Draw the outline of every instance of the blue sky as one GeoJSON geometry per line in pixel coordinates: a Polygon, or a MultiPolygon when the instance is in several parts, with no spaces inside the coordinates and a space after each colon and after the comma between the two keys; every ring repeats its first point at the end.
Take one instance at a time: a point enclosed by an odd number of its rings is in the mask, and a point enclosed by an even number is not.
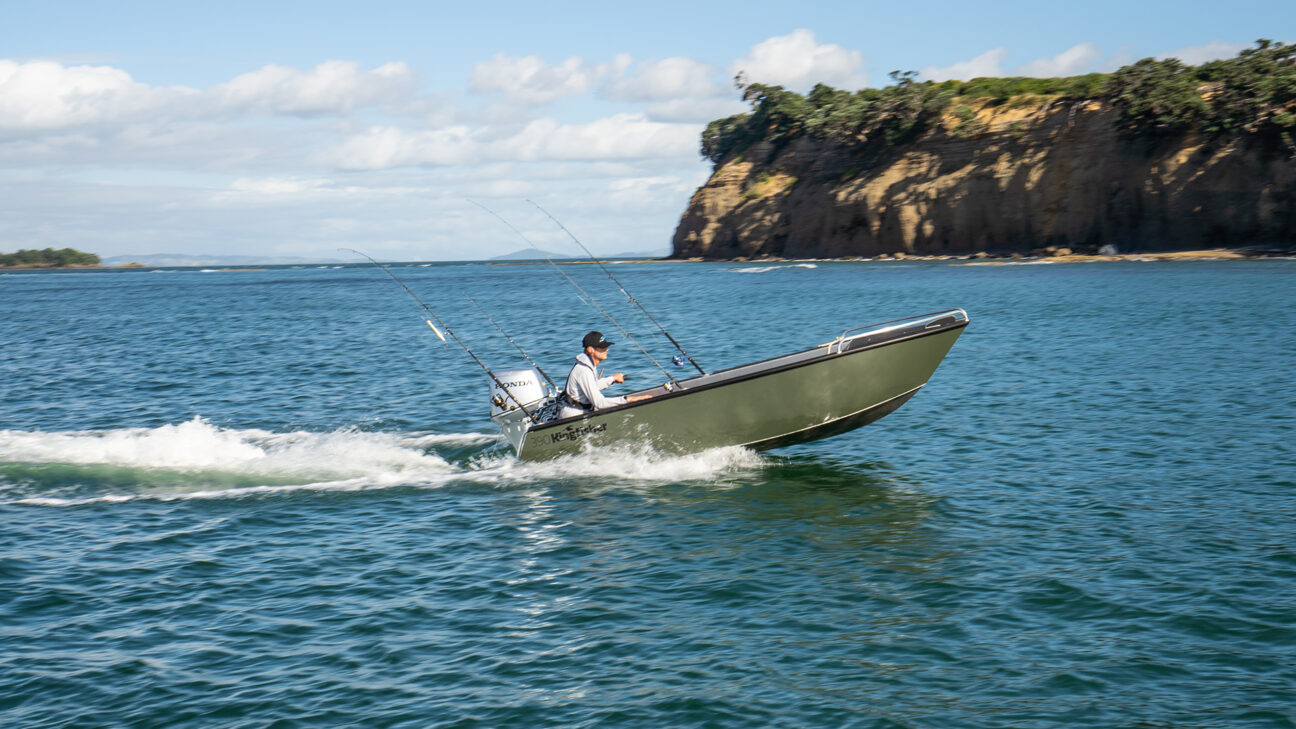
{"type": "Polygon", "coordinates": [[[1260,38],[1291,41],[1296,2],[1100,2],[1081,4],[927,2],[659,3],[632,6],[603,3],[305,3],[20,2],[0,1],[0,252],[26,247],[69,246],[109,256],[163,252],[338,257],[337,247],[357,247],[387,259],[464,259],[507,253],[525,244],[466,200],[488,204],[545,247],[565,251],[564,235],[525,201],[540,201],[597,252],[666,251],[678,218],[710,168],[697,154],[698,136],[708,120],[743,110],[729,79],[741,68],[754,80],[805,90],[818,80],[844,88],[885,84],[889,70],[916,70],[933,79],[982,75],[1064,75],[1111,69],[1146,56],[1178,55],[1191,63],[1234,54],[1260,38]]]}

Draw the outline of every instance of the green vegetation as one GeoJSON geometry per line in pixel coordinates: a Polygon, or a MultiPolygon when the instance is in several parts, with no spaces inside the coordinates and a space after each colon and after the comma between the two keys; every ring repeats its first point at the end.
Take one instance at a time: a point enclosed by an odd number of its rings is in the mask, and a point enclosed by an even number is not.
{"type": "Polygon", "coordinates": [[[58,249],[46,248],[41,250],[31,249],[23,249],[13,253],[0,253],[0,266],[9,267],[17,266],[32,267],[59,267],[82,266],[96,266],[101,262],[98,255],[83,252],[68,248],[58,249]]]}
{"type": "Polygon", "coordinates": [[[978,99],[988,99],[995,103],[1003,103],[1032,96],[1049,97],[1062,97],[1076,99],[1094,98],[1101,95],[1106,74],[1095,73],[1078,76],[1055,78],[1014,77],[992,78],[977,78],[966,82],[954,81],[942,82],[940,86],[950,89],[959,97],[978,99]]]}
{"type": "Polygon", "coordinates": [[[1137,132],[1176,132],[1197,128],[1208,134],[1277,132],[1289,135],[1296,127],[1296,46],[1262,40],[1235,58],[1210,62],[1197,66],[1187,66],[1175,59],[1157,60],[1145,59],[1114,72],[1104,86],[1104,92],[1121,111],[1121,118],[1126,127],[1137,132]]]}
{"type": "Polygon", "coordinates": [[[972,104],[1022,106],[1042,100],[1103,101],[1116,107],[1122,128],[1137,136],[1183,133],[1195,129],[1206,134],[1277,134],[1292,148],[1291,136],[1296,130],[1296,46],[1262,40],[1236,57],[1191,67],[1175,59],[1145,59],[1109,74],[1096,73],[1064,78],[979,78],[968,81],[919,82],[916,72],[891,72],[892,86],[848,92],[819,84],[805,97],[781,87],[747,82],[741,74],[734,80],[752,111],[711,122],[702,135],[701,154],[717,164],[761,141],[769,142],[775,151],[801,136],[841,145],[898,145],[939,124],[945,111],[954,103],[955,134],[963,137],[978,130],[972,104]]]}
{"type": "Polygon", "coordinates": [[[716,163],[760,140],[768,141],[777,148],[802,135],[839,143],[863,142],[877,137],[894,145],[916,135],[935,119],[954,96],[944,85],[916,81],[916,72],[892,72],[895,84],[881,89],[863,89],[853,93],[818,84],[806,97],[777,86],[746,82],[740,75],[735,82],[743,91],[743,98],[752,104],[752,111],[711,122],[703,132],[701,154],[716,163]]]}

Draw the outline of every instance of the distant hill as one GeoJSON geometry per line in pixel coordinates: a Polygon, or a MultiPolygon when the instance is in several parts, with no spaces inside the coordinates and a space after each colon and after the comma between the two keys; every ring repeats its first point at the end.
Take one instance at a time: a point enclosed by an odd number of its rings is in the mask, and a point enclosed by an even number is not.
{"type": "Polygon", "coordinates": [[[108,266],[120,266],[131,263],[137,263],[148,266],[176,267],[183,266],[235,266],[331,264],[354,262],[328,258],[309,258],[278,256],[210,255],[197,255],[162,253],[163,254],[123,255],[104,258],[101,265],[108,266]]]}
{"type": "Polygon", "coordinates": [[[549,259],[557,260],[574,258],[572,256],[565,254],[539,250],[532,248],[523,249],[507,254],[490,258],[489,260],[496,261],[537,260],[543,260],[547,255],[549,259]]]}

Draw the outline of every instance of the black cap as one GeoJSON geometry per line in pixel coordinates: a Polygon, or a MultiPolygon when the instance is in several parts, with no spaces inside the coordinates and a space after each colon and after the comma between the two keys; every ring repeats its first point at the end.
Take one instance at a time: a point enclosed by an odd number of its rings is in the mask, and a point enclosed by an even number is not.
{"type": "Polygon", "coordinates": [[[582,343],[584,347],[593,347],[597,349],[601,349],[609,346],[614,343],[603,339],[601,332],[595,331],[591,331],[584,336],[582,343]]]}

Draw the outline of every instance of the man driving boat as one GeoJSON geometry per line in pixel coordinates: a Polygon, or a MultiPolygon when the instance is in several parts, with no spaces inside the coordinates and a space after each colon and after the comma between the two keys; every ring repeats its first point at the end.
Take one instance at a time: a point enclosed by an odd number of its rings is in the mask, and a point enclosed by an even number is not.
{"type": "Polygon", "coordinates": [[[562,406],[558,414],[559,419],[588,413],[622,404],[650,399],[649,395],[604,396],[601,391],[614,383],[625,383],[624,373],[618,372],[610,376],[599,377],[598,366],[608,358],[611,342],[604,339],[600,331],[590,331],[582,340],[583,352],[577,357],[560,398],[562,406]]]}

